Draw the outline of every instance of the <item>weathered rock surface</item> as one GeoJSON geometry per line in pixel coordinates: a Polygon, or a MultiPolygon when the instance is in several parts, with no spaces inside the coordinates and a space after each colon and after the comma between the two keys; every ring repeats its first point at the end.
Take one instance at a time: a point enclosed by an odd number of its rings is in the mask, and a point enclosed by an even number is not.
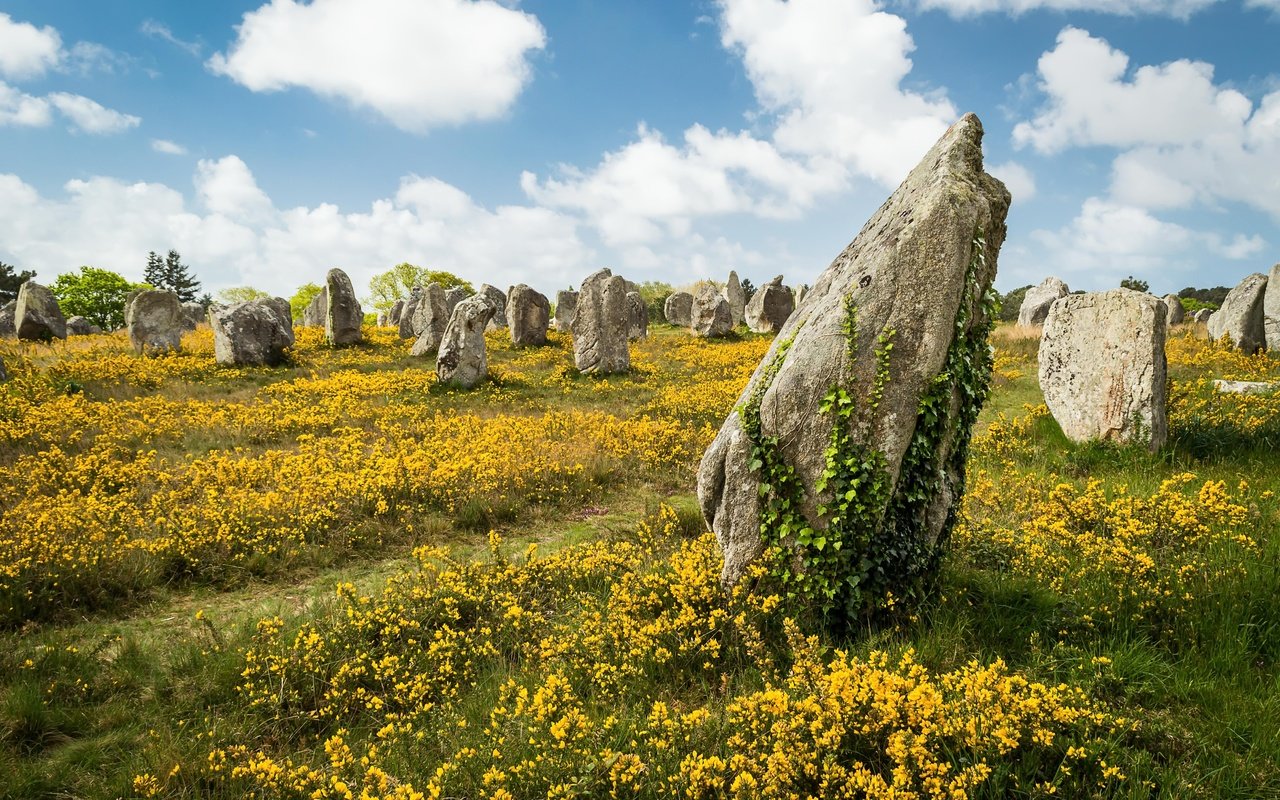
{"type": "Polygon", "coordinates": [[[641,295],[635,291],[626,293],[628,324],[628,341],[634,341],[647,338],[648,318],[648,308],[641,295]]]}
{"type": "Polygon", "coordinates": [[[455,286],[446,289],[445,293],[446,309],[450,318],[457,305],[467,297],[466,292],[462,287],[455,286]]]}
{"type": "Polygon", "coordinates": [[[85,317],[77,315],[66,320],[66,327],[68,336],[77,336],[98,334],[102,332],[100,327],[94,324],[85,317]]]}
{"type": "Polygon", "coordinates": [[[1054,303],[1044,324],[1039,353],[1039,382],[1049,409],[1067,437],[1076,442],[1095,440],[1145,445],[1154,451],[1163,446],[1167,438],[1166,367],[1165,350],[1167,304],[1149,294],[1121,288],[1110,291],[1071,295],[1054,303]]]}
{"type": "Polygon", "coordinates": [[[741,325],[746,319],[747,298],[736,271],[731,270],[724,291],[724,296],[729,305],[733,328],[741,325]]]}
{"type": "Polygon", "coordinates": [[[1213,384],[1216,391],[1224,393],[1247,394],[1270,394],[1280,389],[1280,383],[1215,379],[1213,384]]]}
{"type": "Polygon", "coordinates": [[[397,299],[388,312],[387,321],[387,325],[398,327],[400,322],[405,303],[404,299],[397,299]]]}
{"type": "Polygon", "coordinates": [[[0,306],[0,336],[16,336],[16,327],[15,320],[17,303],[15,299],[0,306]]]}
{"type": "Polygon", "coordinates": [[[1186,316],[1185,310],[1177,295],[1173,294],[1169,294],[1162,298],[1167,310],[1166,323],[1170,326],[1184,323],[1186,316]]]}
{"type": "Polygon", "coordinates": [[[278,365],[285,359],[287,348],[293,345],[295,340],[289,303],[281,298],[267,298],[211,309],[210,322],[214,337],[215,359],[219,364],[231,366],[278,365]]]}
{"type": "Polygon", "coordinates": [[[170,291],[150,290],[139,293],[128,306],[125,319],[130,341],[138,354],[155,354],[179,350],[186,318],[177,295],[170,291]]]}
{"type": "Polygon", "coordinates": [[[488,295],[480,293],[459,303],[455,309],[446,328],[437,359],[437,376],[440,383],[469,389],[479,384],[487,375],[487,356],[484,332],[496,310],[488,295]]]}
{"type": "Polygon", "coordinates": [[[344,346],[362,342],[363,310],[357,298],[350,279],[343,270],[335,268],[328,271],[326,278],[327,304],[325,323],[326,338],[329,343],[336,346],[344,346]]]}
{"type": "Polygon", "coordinates": [[[1040,284],[1027,290],[1019,311],[1018,322],[1019,326],[1033,326],[1043,324],[1048,315],[1050,307],[1058,299],[1066,296],[1070,293],[1068,285],[1057,277],[1048,276],[1040,284]]]}
{"type": "Polygon", "coordinates": [[[1213,313],[1212,309],[1203,308],[1194,312],[1191,316],[1192,322],[1207,324],[1213,313]]]}
{"type": "Polygon", "coordinates": [[[24,340],[49,341],[54,338],[65,339],[67,335],[65,319],[52,292],[44,286],[29,280],[21,285],[16,301],[14,322],[17,338],[24,340]]]}
{"type": "MultiPolygon", "coordinates": [[[[767,442],[778,463],[793,470],[799,496],[791,496],[795,524],[810,526],[819,536],[839,534],[834,525],[856,525],[854,534],[869,537],[845,542],[841,560],[870,557],[889,574],[908,581],[918,576],[948,532],[963,494],[964,460],[973,421],[981,407],[990,358],[986,335],[989,323],[981,300],[992,284],[1010,200],[1009,190],[982,170],[981,123],[970,113],[951,127],[811,287],[802,313],[789,318],[738,401],[744,412],[732,412],[701,460],[697,488],[703,514],[724,553],[723,582],[735,583],[762,552],[760,472],[753,469],[754,448],[767,442]],[[842,386],[862,409],[844,425],[846,451],[873,455],[886,482],[883,497],[863,496],[873,507],[858,520],[820,518],[817,506],[834,499],[817,488],[832,440],[834,417],[819,410],[832,386],[842,386]],[[846,298],[856,307],[856,338],[847,337],[846,298]],[[888,542],[888,549],[857,551],[863,541],[888,542]],[[864,401],[874,388],[883,393],[875,406],[864,401]],[[928,417],[920,411],[926,399],[935,412],[928,417]],[[961,380],[961,369],[973,372],[971,381],[961,380]],[[743,424],[753,417],[759,420],[757,430],[743,424]],[[881,364],[885,379],[876,379],[881,364]]],[[[843,585],[857,575],[827,575],[833,585],[843,585]]],[[[780,538],[799,558],[805,551],[789,537],[780,538]]]]}
{"type": "Polygon", "coordinates": [[[326,285],[316,294],[303,312],[301,324],[308,327],[325,327],[328,314],[328,289],[326,285]]]}
{"type": "Polygon", "coordinates": [[[4,362],[2,358],[0,358],[0,383],[6,382],[9,378],[4,362]]]}
{"type": "Polygon", "coordinates": [[[548,328],[550,321],[550,302],[546,296],[524,284],[513,286],[508,295],[506,307],[507,321],[512,343],[517,347],[546,345],[548,328]]]}
{"type": "Polygon", "coordinates": [[[669,324],[688,328],[692,323],[693,295],[688,292],[678,291],[668,296],[664,304],[664,317],[669,324]]]}
{"type": "Polygon", "coordinates": [[[1211,338],[1217,340],[1226,334],[1236,347],[1247,353],[1253,353],[1266,347],[1266,335],[1264,323],[1264,297],[1269,279],[1260,273],[1253,273],[1245,278],[1229,292],[1220,309],[1211,316],[1208,323],[1208,331],[1211,338]]]}
{"type": "Polygon", "coordinates": [[[1265,348],[1270,351],[1280,351],[1280,262],[1272,267],[1269,272],[1267,284],[1263,294],[1263,316],[1265,348]]]}
{"type": "Polygon", "coordinates": [[[570,290],[562,290],[557,293],[555,317],[555,327],[557,331],[563,333],[571,331],[578,299],[578,292],[570,290]]]}
{"type": "Polygon", "coordinates": [[[779,275],[756,291],[746,308],[746,322],[752,331],[760,333],[774,333],[781,330],[794,311],[795,303],[793,293],[782,284],[783,276],[779,275]]]}
{"type": "Polygon", "coordinates": [[[713,285],[706,283],[699,287],[691,307],[690,326],[695,335],[705,338],[720,338],[729,334],[734,328],[731,310],[728,301],[713,285]]]}
{"type": "Polygon", "coordinates": [[[495,312],[488,324],[490,329],[505,328],[507,324],[505,309],[506,305],[506,294],[494,286],[487,284],[482,284],[476,294],[484,294],[495,308],[495,312]]]}
{"type": "Polygon", "coordinates": [[[411,289],[410,296],[402,308],[398,323],[400,339],[416,339],[418,333],[414,329],[414,320],[422,295],[423,287],[417,285],[411,289]]]}
{"type": "Polygon", "coordinates": [[[411,328],[419,333],[410,351],[411,356],[423,356],[437,353],[450,319],[445,300],[445,293],[441,286],[430,282],[422,291],[414,308],[414,318],[411,322],[411,328]]]}
{"type": "Polygon", "coordinates": [[[206,322],[208,317],[208,313],[205,307],[201,303],[192,301],[182,303],[182,307],[184,316],[184,326],[186,330],[195,330],[202,322],[206,322]]]}
{"type": "Polygon", "coordinates": [[[797,309],[800,305],[808,291],[809,287],[807,284],[802,284],[794,291],[794,301],[797,309]]]}
{"type": "Polygon", "coordinates": [[[629,371],[630,366],[628,335],[629,327],[626,282],[621,276],[615,276],[607,269],[601,269],[584,280],[581,287],[572,325],[575,364],[580,373],[607,374],[629,371]]]}

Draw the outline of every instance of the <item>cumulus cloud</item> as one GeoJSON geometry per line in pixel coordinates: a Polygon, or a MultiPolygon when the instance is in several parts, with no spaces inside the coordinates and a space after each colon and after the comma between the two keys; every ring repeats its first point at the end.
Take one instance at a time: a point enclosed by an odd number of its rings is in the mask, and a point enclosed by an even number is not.
{"type": "Polygon", "coordinates": [[[1014,126],[1014,144],[1053,154],[1074,147],[1103,146],[1122,150],[1113,161],[1111,195],[1120,203],[1147,208],[1183,208],[1195,203],[1241,202],[1280,218],[1280,150],[1280,90],[1266,95],[1256,104],[1240,91],[1214,83],[1214,66],[1204,62],[1180,60],[1161,65],[1139,67],[1129,75],[1129,56],[1079,28],[1067,27],[1060,33],[1055,48],[1038,59],[1039,88],[1047,100],[1035,117],[1014,126]]]}
{"type": "Polygon", "coordinates": [[[502,286],[522,280],[550,291],[577,281],[593,267],[594,253],[580,240],[574,219],[548,209],[525,206],[483,207],[459,189],[434,178],[407,176],[390,197],[374,201],[366,211],[345,211],[332,204],[278,210],[240,158],[231,156],[199,163],[194,178],[196,201],[188,204],[181,192],[159,183],[128,183],[105,177],[68,181],[63,198],[46,197],[15,175],[0,174],[0,257],[51,278],[74,264],[92,264],[140,279],[147,251],[176,247],[210,290],[245,284],[288,296],[302,283],[316,280],[332,265],[346,269],[358,288],[366,287],[370,276],[406,259],[502,286]]]}
{"type": "Polygon", "coordinates": [[[188,151],[185,147],[169,140],[159,139],[151,139],[151,148],[157,152],[170,155],[186,155],[188,151]]]}
{"type": "Polygon", "coordinates": [[[189,41],[178,38],[167,25],[152,19],[146,19],[140,26],[140,32],[150,37],[166,41],[193,56],[199,56],[202,49],[201,43],[197,41],[189,41]]]}
{"type": "Polygon", "coordinates": [[[49,102],[44,98],[32,96],[0,81],[0,126],[43,127],[51,124],[52,118],[49,102]]]}
{"type": "Polygon", "coordinates": [[[545,178],[525,172],[521,186],[536,202],[584,214],[610,244],[632,247],[688,234],[699,219],[717,215],[746,214],[769,219],[795,217],[820,199],[847,189],[855,178],[867,178],[887,187],[896,185],[959,114],[944,96],[928,96],[902,88],[912,66],[907,54],[915,47],[901,18],[878,10],[873,0],[719,0],[721,45],[740,57],[754,88],[768,136],[690,126],[679,143],[670,143],[658,132],[641,125],[635,140],[607,154],[590,170],[561,164],[556,175],[545,178]]]}
{"type": "Polygon", "coordinates": [[[529,54],[545,47],[546,33],[535,16],[490,0],[316,0],[306,4],[295,0],[274,0],[244,15],[236,40],[226,53],[216,53],[206,65],[257,93],[297,87],[374,110],[405,131],[424,132],[434,127],[495,118],[506,113],[530,78],[529,54]]]}
{"type": "Polygon", "coordinates": [[[986,168],[989,173],[1003,182],[1010,191],[1015,203],[1025,202],[1033,198],[1036,193],[1036,183],[1033,175],[1026,167],[1018,163],[1010,161],[999,164],[987,165],[986,168]]]}
{"type": "MultiPolygon", "coordinates": [[[[918,7],[925,9],[941,9],[958,18],[986,13],[1001,12],[1016,15],[1039,9],[1045,9],[1063,12],[1072,11],[1083,11],[1114,14],[1123,16],[1156,15],[1185,19],[1195,13],[1215,4],[1221,0],[917,0],[918,7]]],[[[1249,0],[1253,4],[1276,3],[1280,0],[1249,0]]]]}
{"type": "Polygon", "coordinates": [[[100,135],[118,133],[138,126],[141,121],[140,117],[119,112],[105,107],[84,96],[61,92],[48,95],[48,101],[66,117],[71,121],[74,129],[87,133],[100,135]]]}
{"type": "Polygon", "coordinates": [[[57,30],[50,26],[38,28],[30,23],[15,21],[9,14],[0,12],[0,76],[12,79],[25,79],[39,76],[58,63],[61,58],[62,48],[61,38],[57,30]]]}

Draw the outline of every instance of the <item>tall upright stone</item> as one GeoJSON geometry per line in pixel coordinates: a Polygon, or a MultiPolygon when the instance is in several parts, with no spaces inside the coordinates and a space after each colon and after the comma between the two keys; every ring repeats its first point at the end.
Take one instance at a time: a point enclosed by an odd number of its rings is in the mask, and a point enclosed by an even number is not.
{"type": "Polygon", "coordinates": [[[1217,340],[1227,335],[1235,346],[1246,353],[1253,353],[1266,348],[1266,332],[1264,322],[1264,300],[1269,278],[1261,273],[1253,273],[1245,278],[1227,294],[1220,309],[1209,318],[1208,331],[1210,338],[1217,340]]]}
{"type": "Polygon", "coordinates": [[[394,327],[399,327],[401,318],[405,303],[404,299],[397,299],[392,305],[387,314],[387,324],[394,327]]]}
{"type": "Polygon", "coordinates": [[[801,284],[794,290],[794,302],[797,309],[799,307],[808,291],[809,288],[807,284],[801,284]]]}
{"type": "Polygon", "coordinates": [[[496,287],[488,284],[482,284],[476,294],[483,294],[494,307],[495,311],[488,324],[489,329],[499,329],[507,326],[506,311],[506,294],[496,287]]]}
{"type": "Polygon", "coordinates": [[[326,340],[335,347],[356,344],[362,341],[363,311],[350,280],[346,273],[339,268],[329,269],[326,278],[327,304],[325,323],[326,340]]]}
{"type": "Polygon", "coordinates": [[[550,302],[546,296],[524,284],[513,286],[507,297],[506,313],[512,344],[517,347],[538,346],[546,344],[550,317],[550,302]]]}
{"type": "Polygon", "coordinates": [[[677,291],[668,296],[664,303],[664,317],[669,324],[682,327],[689,327],[692,323],[692,310],[694,299],[691,293],[683,291],[677,291]]]}
{"type": "Polygon", "coordinates": [[[49,341],[55,338],[63,339],[67,337],[66,322],[55,297],[47,287],[28,280],[20,286],[15,307],[15,327],[17,338],[24,340],[49,341]]]}
{"type": "Polygon", "coordinates": [[[455,309],[446,328],[438,353],[436,368],[438,381],[443,384],[469,389],[479,384],[487,375],[487,354],[484,332],[496,309],[487,294],[478,294],[459,303],[455,309]]]}
{"type": "Polygon", "coordinates": [[[1060,279],[1054,276],[1048,276],[1040,284],[1027,290],[1019,310],[1018,324],[1025,327],[1041,325],[1048,315],[1050,307],[1058,299],[1066,296],[1070,293],[1068,285],[1060,279]]]}
{"type": "Polygon", "coordinates": [[[706,282],[699,286],[691,307],[690,327],[695,335],[701,338],[721,338],[731,333],[734,327],[729,302],[713,284],[706,282]]]}
{"type": "Polygon", "coordinates": [[[437,284],[430,282],[423,288],[414,312],[415,317],[411,324],[414,331],[418,332],[417,337],[410,351],[411,356],[420,356],[437,353],[450,318],[445,299],[445,291],[437,284]]]}
{"type": "Polygon", "coordinates": [[[746,318],[747,298],[736,271],[731,270],[724,291],[724,295],[729,305],[733,328],[742,325],[746,318]]]}
{"type": "Polygon", "coordinates": [[[1167,313],[1166,320],[1167,325],[1171,326],[1183,323],[1186,317],[1185,310],[1178,296],[1174,294],[1170,294],[1163,297],[1162,300],[1166,308],[1167,313]]]}
{"type": "Polygon", "coordinates": [[[1142,292],[1122,288],[1109,291],[1070,295],[1055,302],[1046,318],[1039,349],[1039,382],[1047,405],[1068,439],[1078,442],[1094,440],[1141,445],[1157,451],[1167,440],[1166,361],[1165,353],[1167,301],[1142,292]]]}
{"type": "Polygon", "coordinates": [[[648,324],[648,309],[641,294],[633,291],[627,293],[628,337],[629,341],[635,341],[647,338],[648,324]]]}
{"type": "Polygon", "coordinates": [[[285,360],[288,348],[295,343],[291,312],[288,302],[280,298],[265,298],[212,309],[209,316],[214,338],[215,361],[225,366],[276,366],[285,360]]]}
{"type": "Polygon", "coordinates": [[[782,284],[783,276],[779,275],[763,286],[757,289],[746,309],[746,322],[752,331],[760,333],[775,333],[782,329],[794,310],[795,304],[791,290],[782,284]]]}
{"type": "Polygon", "coordinates": [[[724,554],[723,582],[736,583],[770,544],[782,548],[778,570],[820,571],[816,583],[834,588],[836,596],[816,599],[837,613],[855,614],[889,590],[898,596],[932,570],[960,507],[970,431],[985,398],[992,359],[986,337],[992,323],[984,300],[994,277],[1011,195],[1003,185],[983,171],[980,121],[969,113],[948,130],[809,290],[803,309],[788,320],[701,461],[697,485],[702,511],[724,554]],[[831,391],[842,392],[852,402],[832,404],[825,400],[831,391]]]}
{"type": "Polygon", "coordinates": [[[1269,271],[1267,284],[1264,292],[1263,309],[1265,345],[1268,351],[1280,352],[1280,263],[1276,263],[1269,271]]]}
{"type": "Polygon", "coordinates": [[[607,374],[625,372],[630,368],[628,341],[628,319],[626,281],[620,276],[615,276],[606,268],[593,273],[582,283],[572,325],[575,365],[580,372],[590,374],[607,374]]]}
{"type": "Polygon", "coordinates": [[[325,327],[328,314],[328,287],[325,286],[316,294],[303,312],[301,324],[308,327],[325,327]]]}
{"type": "Polygon", "coordinates": [[[399,319],[399,336],[403,339],[416,339],[419,332],[414,331],[414,320],[422,296],[423,286],[414,286],[411,290],[409,298],[403,307],[399,319]]]}
{"type": "Polygon", "coordinates": [[[555,327],[558,332],[566,333],[571,331],[578,300],[578,292],[570,290],[561,290],[557,293],[555,315],[555,327]]]}
{"type": "Polygon", "coordinates": [[[459,286],[454,286],[445,290],[445,300],[447,313],[450,318],[454,310],[459,303],[467,297],[466,290],[459,286]]]}
{"type": "Polygon", "coordinates": [[[16,328],[15,319],[17,302],[14,300],[0,306],[0,336],[16,336],[16,328]]]}
{"type": "Polygon", "coordinates": [[[185,314],[178,296],[173,292],[161,290],[141,291],[127,307],[126,324],[130,340],[136,352],[140,354],[156,354],[180,350],[182,335],[185,329],[185,314]]]}

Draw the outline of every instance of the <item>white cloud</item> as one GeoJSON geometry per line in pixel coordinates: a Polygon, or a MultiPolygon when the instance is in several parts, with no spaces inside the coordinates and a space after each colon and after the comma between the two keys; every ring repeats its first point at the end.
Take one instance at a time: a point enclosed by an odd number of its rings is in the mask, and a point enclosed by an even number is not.
{"type": "Polygon", "coordinates": [[[0,127],[12,126],[35,127],[45,127],[51,123],[52,117],[49,102],[44,98],[36,97],[25,93],[0,81],[0,127]]]}
{"type": "Polygon", "coordinates": [[[1252,8],[1267,9],[1280,14],[1280,0],[1246,0],[1245,5],[1246,8],[1252,8]]]}
{"type": "Polygon", "coordinates": [[[1003,182],[1011,192],[1014,203],[1020,203],[1031,200],[1036,195],[1036,183],[1033,175],[1026,167],[1018,163],[1010,161],[999,164],[987,165],[986,169],[989,173],[1003,182]]]}
{"type": "MultiPolygon", "coordinates": [[[[1183,19],[1215,4],[1221,0],[917,0],[917,5],[923,9],[940,9],[958,17],[970,16],[984,13],[1001,12],[1016,15],[1039,9],[1046,9],[1063,12],[1072,11],[1085,11],[1129,16],[1144,15],[1159,15],[1183,19]]],[[[1255,4],[1280,2],[1280,0],[1250,0],[1255,4]]]]}
{"type": "Polygon", "coordinates": [[[770,219],[795,217],[819,200],[847,189],[855,177],[870,178],[885,186],[895,186],[959,114],[945,97],[928,97],[901,87],[912,67],[907,54],[915,47],[901,18],[878,10],[873,0],[719,0],[721,42],[742,59],[770,132],[765,138],[749,132],[711,131],[697,123],[686,130],[679,145],[666,142],[660,133],[641,125],[635,140],[608,154],[590,171],[561,164],[558,174],[544,179],[526,171],[521,185],[536,202],[584,213],[609,244],[633,246],[687,235],[700,218],[742,213],[770,219]]]}
{"type": "Polygon", "coordinates": [[[98,135],[118,133],[138,126],[141,121],[140,117],[123,113],[107,108],[84,96],[61,92],[48,95],[48,101],[73,123],[74,128],[86,133],[98,135]]]}
{"type": "Polygon", "coordinates": [[[57,30],[50,26],[38,28],[28,22],[17,22],[7,13],[0,12],[0,75],[12,79],[23,79],[40,76],[61,60],[61,39],[57,30]]]}
{"type": "Polygon", "coordinates": [[[490,0],[316,0],[308,4],[290,0],[274,0],[245,15],[238,29],[238,38],[226,54],[217,53],[207,62],[210,69],[258,92],[299,87],[361,107],[373,109],[404,130],[419,133],[438,126],[499,117],[509,109],[530,78],[529,53],[544,48],[547,36],[535,16],[490,0]]]}
{"type": "Polygon", "coordinates": [[[374,201],[366,211],[344,211],[331,204],[277,210],[241,159],[231,156],[198,164],[195,179],[197,202],[189,205],[179,191],[157,183],[125,183],[105,176],[67,182],[65,199],[45,198],[15,175],[0,174],[0,253],[5,260],[38,271],[47,280],[77,264],[92,264],[140,279],[147,251],[177,248],[210,290],[245,284],[287,296],[304,282],[317,280],[331,266],[346,269],[360,291],[372,275],[405,260],[451,271],[500,286],[523,281],[550,291],[578,281],[595,266],[593,253],[580,241],[574,219],[547,209],[523,206],[483,207],[459,189],[432,178],[406,177],[391,197],[374,201]]]}
{"type": "Polygon", "coordinates": [[[140,26],[140,32],[148,36],[166,41],[194,56],[199,56],[202,49],[201,43],[197,41],[188,41],[178,38],[167,25],[152,19],[146,19],[140,26]]]}
{"type": "Polygon", "coordinates": [[[185,147],[169,140],[159,139],[151,139],[151,148],[157,152],[170,155],[186,155],[188,151],[185,147]]]}

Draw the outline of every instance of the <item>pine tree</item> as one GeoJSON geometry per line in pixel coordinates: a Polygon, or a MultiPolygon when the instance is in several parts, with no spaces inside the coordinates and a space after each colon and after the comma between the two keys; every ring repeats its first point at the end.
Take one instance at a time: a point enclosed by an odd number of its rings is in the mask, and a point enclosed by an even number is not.
{"type": "Polygon", "coordinates": [[[170,249],[163,265],[165,288],[175,293],[181,302],[194,302],[199,295],[201,284],[188,271],[187,266],[181,263],[178,251],[170,249]]]}
{"type": "Polygon", "coordinates": [[[14,266],[0,262],[0,305],[16,299],[19,288],[25,282],[35,276],[35,272],[28,270],[17,271],[14,266]]]}
{"type": "Polygon", "coordinates": [[[156,289],[161,289],[166,288],[164,284],[165,278],[165,266],[163,261],[154,250],[148,253],[147,264],[144,273],[144,282],[156,289]]]}

